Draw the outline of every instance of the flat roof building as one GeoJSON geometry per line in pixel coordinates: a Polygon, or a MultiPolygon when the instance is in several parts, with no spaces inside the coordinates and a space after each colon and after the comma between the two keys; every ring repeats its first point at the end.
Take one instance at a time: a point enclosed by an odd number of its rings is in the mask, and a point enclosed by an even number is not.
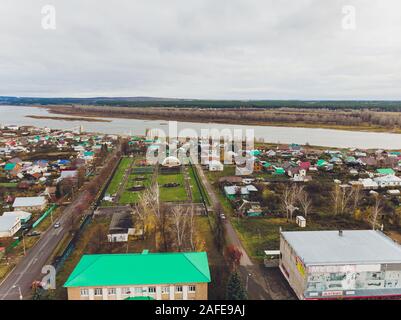
{"type": "Polygon", "coordinates": [[[379,231],[367,230],[354,230],[350,231],[318,231],[282,232],[280,240],[280,269],[292,288],[300,299],[372,298],[401,297],[401,246],[379,231]]]}

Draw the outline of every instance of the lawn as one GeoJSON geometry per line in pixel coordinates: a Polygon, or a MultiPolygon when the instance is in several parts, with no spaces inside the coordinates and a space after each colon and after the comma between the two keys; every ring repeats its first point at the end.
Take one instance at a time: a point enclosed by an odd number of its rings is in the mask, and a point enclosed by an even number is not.
{"type": "Polygon", "coordinates": [[[134,160],[133,158],[122,158],[120,163],[115,173],[111,182],[110,183],[106,192],[107,194],[112,195],[116,194],[123,179],[125,175],[126,170],[130,167],[134,160]]]}
{"type": "Polygon", "coordinates": [[[232,218],[231,221],[237,232],[248,253],[255,259],[263,259],[263,250],[275,250],[279,249],[279,230],[281,226],[283,231],[296,231],[319,230],[357,229],[367,228],[366,224],[363,222],[355,220],[349,217],[333,216],[324,215],[324,216],[307,219],[307,228],[299,228],[294,222],[287,222],[286,218],[274,217],[252,218],[244,218],[242,219],[232,218]]]}
{"type": "Polygon", "coordinates": [[[141,184],[142,184],[146,187],[148,187],[150,183],[151,177],[152,179],[152,174],[131,174],[128,179],[129,179],[122,194],[120,198],[119,203],[123,205],[130,204],[134,204],[138,202],[139,196],[142,192],[143,191],[130,191],[130,189],[136,185],[141,184]],[[141,180],[136,181],[134,178],[139,176],[143,176],[146,177],[146,180],[141,180]]]}
{"type": "Polygon", "coordinates": [[[187,201],[188,197],[185,188],[184,182],[184,178],[182,173],[178,173],[174,174],[160,174],[158,177],[158,181],[160,188],[160,200],[163,202],[178,202],[187,201]],[[177,183],[180,185],[177,187],[172,187],[170,188],[162,186],[169,183],[177,183]]]}
{"type": "Polygon", "coordinates": [[[0,183],[0,187],[7,188],[16,188],[18,185],[18,183],[4,182],[6,183],[0,183]]]}
{"type": "Polygon", "coordinates": [[[189,178],[190,176],[190,180],[189,182],[191,187],[192,193],[192,201],[195,203],[201,203],[202,201],[201,191],[200,191],[197,182],[196,184],[196,180],[194,170],[196,170],[192,167],[189,167],[188,170],[189,178]]]}

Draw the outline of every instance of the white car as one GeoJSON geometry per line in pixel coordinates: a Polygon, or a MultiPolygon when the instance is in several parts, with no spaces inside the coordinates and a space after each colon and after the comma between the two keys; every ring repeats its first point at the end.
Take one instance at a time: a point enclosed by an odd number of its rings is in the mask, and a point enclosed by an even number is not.
{"type": "Polygon", "coordinates": [[[60,227],[61,226],[59,222],[58,222],[54,224],[54,228],[56,229],[60,227]]]}

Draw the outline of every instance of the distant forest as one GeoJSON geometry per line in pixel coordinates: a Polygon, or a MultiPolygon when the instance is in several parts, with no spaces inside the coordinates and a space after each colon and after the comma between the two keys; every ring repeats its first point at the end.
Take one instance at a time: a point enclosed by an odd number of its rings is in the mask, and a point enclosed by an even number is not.
{"type": "Polygon", "coordinates": [[[334,101],[316,100],[312,101],[302,100],[250,100],[246,101],[236,100],[202,100],[180,99],[170,99],[146,97],[120,97],[110,98],[106,97],[88,98],[43,98],[21,97],[0,97],[0,105],[74,105],[82,105],[128,107],[135,107],[140,108],[149,107],[164,108],[162,107],[177,108],[228,109],[238,108],[255,109],[267,109],[290,108],[301,109],[356,110],[365,109],[383,111],[401,112],[401,101],[334,101]]]}

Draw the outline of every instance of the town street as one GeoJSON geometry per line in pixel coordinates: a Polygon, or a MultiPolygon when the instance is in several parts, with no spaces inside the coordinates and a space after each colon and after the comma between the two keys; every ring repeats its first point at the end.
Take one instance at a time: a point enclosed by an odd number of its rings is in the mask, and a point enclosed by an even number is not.
{"type": "MultiPolygon", "coordinates": [[[[60,218],[55,221],[59,222],[61,226],[55,230],[52,224],[46,232],[42,234],[40,240],[31,248],[27,251],[26,255],[21,259],[17,265],[0,285],[0,300],[16,300],[20,299],[18,286],[20,287],[23,298],[27,298],[32,294],[31,286],[34,281],[40,280],[45,276],[41,274],[42,267],[47,264],[49,259],[56,248],[65,235],[65,234],[69,232],[70,219],[73,212],[74,205],[73,203],[65,208],[60,218]]],[[[81,193],[76,201],[80,201],[85,194],[81,193]]]]}
{"type": "MultiPolygon", "coordinates": [[[[268,300],[272,299],[272,295],[269,291],[264,274],[262,272],[259,265],[254,264],[249,257],[232,225],[228,216],[224,223],[226,234],[227,242],[236,246],[242,253],[240,264],[240,270],[244,284],[248,290],[248,298],[254,300],[268,300]]],[[[195,167],[208,195],[216,215],[220,202],[212,186],[206,177],[200,164],[196,164],[195,167]]]]}

